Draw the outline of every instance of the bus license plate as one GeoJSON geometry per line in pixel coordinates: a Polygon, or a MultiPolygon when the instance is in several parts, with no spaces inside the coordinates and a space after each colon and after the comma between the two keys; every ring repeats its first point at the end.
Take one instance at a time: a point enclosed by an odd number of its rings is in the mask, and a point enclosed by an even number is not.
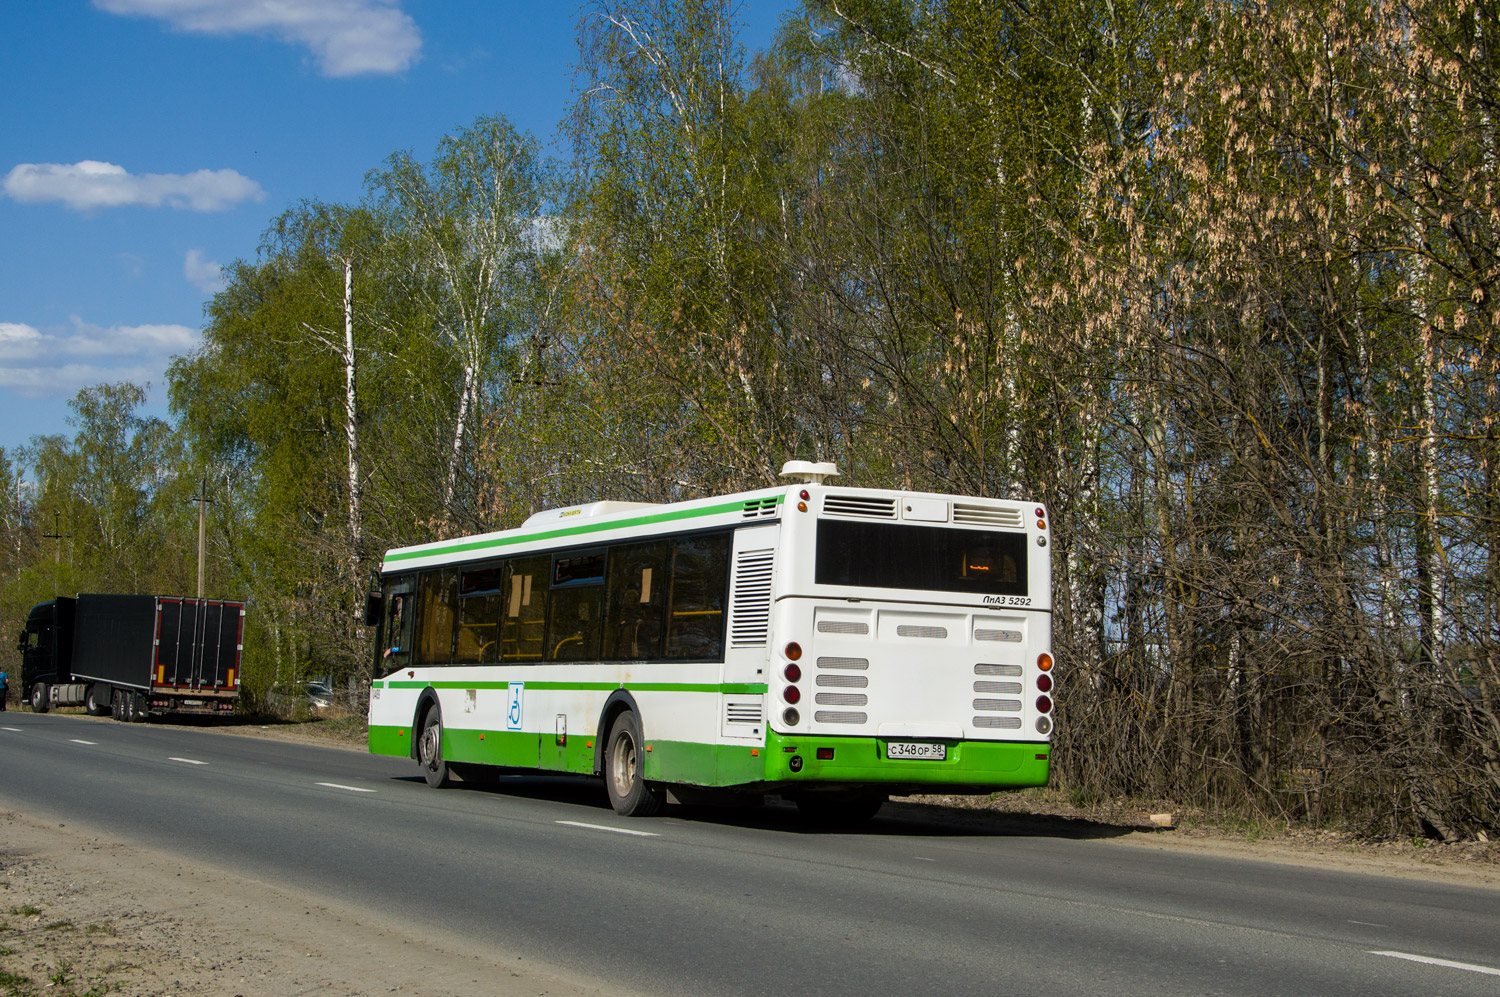
{"type": "Polygon", "coordinates": [[[887,742],[886,759],[899,759],[946,760],[946,745],[941,743],[909,742],[887,742]]]}

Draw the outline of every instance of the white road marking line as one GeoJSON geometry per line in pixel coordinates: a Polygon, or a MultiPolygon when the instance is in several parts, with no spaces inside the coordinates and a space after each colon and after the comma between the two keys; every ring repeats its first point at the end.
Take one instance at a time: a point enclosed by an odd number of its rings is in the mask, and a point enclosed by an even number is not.
{"type": "Polygon", "coordinates": [[[23,729],[8,727],[0,728],[7,731],[16,732],[23,732],[23,729]]]}
{"type": "Polygon", "coordinates": [[[175,761],[192,765],[205,765],[210,764],[205,761],[197,760],[175,756],[169,756],[169,760],[175,761]]]}
{"type": "Polygon", "coordinates": [[[79,739],[69,739],[71,742],[86,745],[97,746],[97,742],[79,739]]]}
{"type": "Polygon", "coordinates": [[[1349,919],[1348,923],[1369,926],[1373,926],[1385,928],[1390,927],[1387,925],[1371,922],[1367,922],[1349,919]]]}
{"type": "Polygon", "coordinates": [[[557,824],[635,836],[650,837],[661,836],[656,833],[573,821],[556,821],[557,824]]]}
{"type": "Polygon", "coordinates": [[[917,856],[913,856],[914,860],[919,861],[934,862],[938,861],[936,859],[932,858],[917,856]]]}
{"type": "Polygon", "coordinates": [[[1469,971],[1489,975],[1500,976],[1500,968],[1493,968],[1438,958],[1422,956],[1395,951],[1369,951],[1368,954],[1391,957],[1426,964],[1469,971]]]}
{"type": "Polygon", "coordinates": [[[372,793],[377,792],[373,789],[356,787],[328,782],[318,782],[316,785],[353,792],[364,793],[372,793]]]}

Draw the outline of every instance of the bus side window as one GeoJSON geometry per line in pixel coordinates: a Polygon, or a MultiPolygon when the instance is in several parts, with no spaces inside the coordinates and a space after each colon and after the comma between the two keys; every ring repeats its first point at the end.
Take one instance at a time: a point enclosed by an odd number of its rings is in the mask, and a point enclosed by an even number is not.
{"type": "Polygon", "coordinates": [[[506,563],[504,583],[500,607],[500,661],[505,662],[535,662],[543,659],[547,599],[550,558],[546,555],[512,560],[506,563]]]}
{"type": "Polygon", "coordinates": [[[554,558],[547,630],[547,659],[555,661],[594,661],[599,657],[603,602],[605,551],[562,554],[554,558]]]}
{"type": "Polygon", "coordinates": [[[458,623],[453,660],[459,664],[485,664],[498,662],[499,642],[498,635],[503,569],[499,563],[460,570],[458,593],[458,623]]]}
{"type": "Polygon", "coordinates": [[[602,652],[602,660],[648,660],[661,658],[666,599],[665,589],[666,543],[656,542],[615,546],[610,550],[607,586],[607,609],[602,652]]]}
{"type": "Polygon", "coordinates": [[[731,534],[714,534],[674,540],[671,548],[665,658],[681,660],[715,659],[723,654],[726,618],[725,607],[731,551],[731,534]]]}
{"type": "Polygon", "coordinates": [[[424,665],[448,664],[452,661],[457,594],[457,573],[451,569],[425,572],[419,577],[416,663],[424,665]]]}

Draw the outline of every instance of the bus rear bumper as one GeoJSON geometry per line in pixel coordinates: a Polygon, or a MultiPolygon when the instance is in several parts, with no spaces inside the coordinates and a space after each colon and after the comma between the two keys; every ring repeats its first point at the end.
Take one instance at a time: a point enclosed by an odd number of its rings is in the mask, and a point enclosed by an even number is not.
{"type": "Polygon", "coordinates": [[[939,790],[957,793],[979,793],[1002,789],[1042,786],[1048,782],[1051,745],[1046,742],[1009,742],[962,740],[943,741],[944,759],[889,758],[888,747],[893,739],[877,737],[799,737],[768,731],[764,780],[771,789],[884,785],[919,792],[939,790]]]}

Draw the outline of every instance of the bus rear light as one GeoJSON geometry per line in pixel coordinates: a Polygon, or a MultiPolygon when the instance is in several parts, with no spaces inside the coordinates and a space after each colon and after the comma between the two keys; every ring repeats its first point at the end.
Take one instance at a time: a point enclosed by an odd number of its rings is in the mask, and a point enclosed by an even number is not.
{"type": "Polygon", "coordinates": [[[830,747],[822,747],[816,749],[816,756],[818,760],[832,760],[834,757],[834,748],[830,747]]]}
{"type": "Polygon", "coordinates": [[[1034,514],[1036,518],[1041,519],[1045,518],[1045,511],[1042,507],[1038,507],[1034,510],[1034,514]]]}
{"type": "Polygon", "coordinates": [[[1045,520],[1038,519],[1036,525],[1039,530],[1046,530],[1046,524],[1045,520]]]}
{"type": "Polygon", "coordinates": [[[1036,707],[1039,712],[1044,714],[1049,712],[1052,708],[1053,704],[1052,700],[1047,695],[1037,696],[1036,707]]]}
{"type": "Polygon", "coordinates": [[[1050,671],[1053,666],[1053,657],[1048,653],[1044,652],[1038,655],[1037,662],[1037,666],[1041,671],[1046,672],[1050,671]]]}
{"type": "Polygon", "coordinates": [[[1037,688],[1043,692],[1048,692],[1052,689],[1053,683],[1049,675],[1045,674],[1038,675],[1037,682],[1037,688]]]}
{"type": "Polygon", "coordinates": [[[786,726],[791,727],[797,726],[800,722],[800,714],[798,710],[788,707],[783,713],[783,721],[786,726]]]}
{"type": "Polygon", "coordinates": [[[810,492],[806,489],[802,489],[799,493],[800,499],[805,501],[810,499],[810,492]]]}
{"type": "Polygon", "coordinates": [[[800,689],[794,685],[789,685],[783,691],[783,697],[786,702],[790,704],[797,704],[800,700],[800,689]]]}
{"type": "Polygon", "coordinates": [[[808,507],[806,502],[799,501],[797,505],[798,511],[804,513],[808,511],[808,507]]]}
{"type": "Polygon", "coordinates": [[[799,665],[792,663],[786,666],[783,673],[786,680],[791,683],[797,683],[803,675],[799,665]]]}
{"type": "Polygon", "coordinates": [[[1052,722],[1049,717],[1043,716],[1038,718],[1035,724],[1035,728],[1039,734],[1045,735],[1050,733],[1052,729],[1052,722]]]}
{"type": "Polygon", "coordinates": [[[785,647],[784,654],[787,659],[794,662],[800,659],[802,654],[802,650],[799,644],[795,642],[789,642],[785,647]]]}

